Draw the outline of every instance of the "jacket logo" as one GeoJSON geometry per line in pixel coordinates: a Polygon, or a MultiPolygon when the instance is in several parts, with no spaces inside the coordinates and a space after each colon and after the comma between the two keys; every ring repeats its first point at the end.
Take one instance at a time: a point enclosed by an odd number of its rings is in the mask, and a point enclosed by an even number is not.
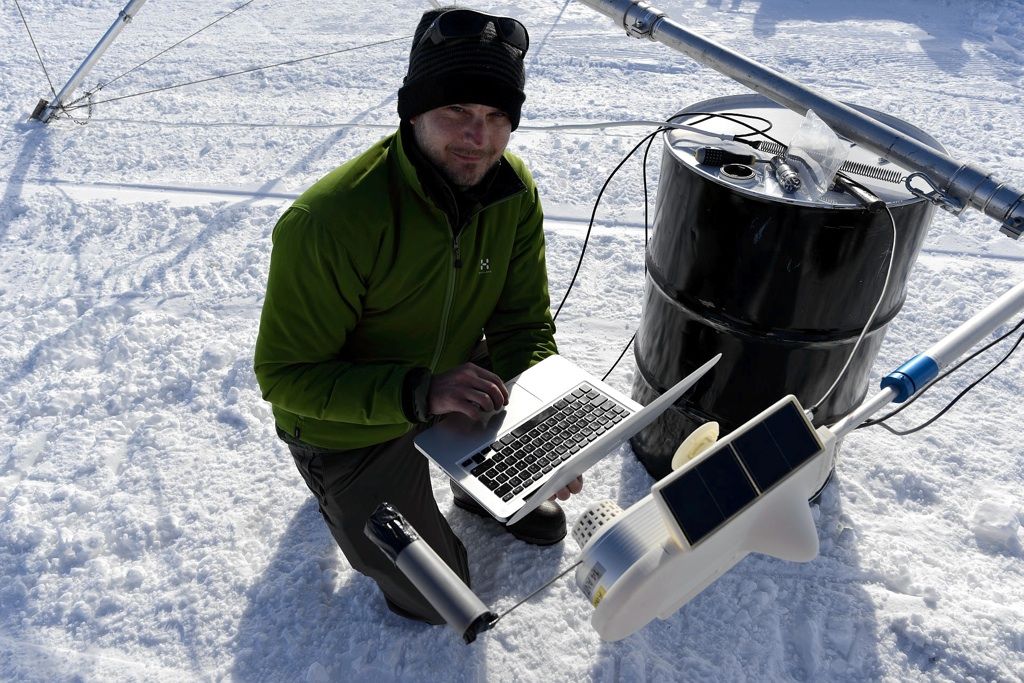
{"type": "Polygon", "coordinates": [[[489,258],[481,258],[480,262],[479,273],[483,274],[491,273],[490,262],[489,258]]]}

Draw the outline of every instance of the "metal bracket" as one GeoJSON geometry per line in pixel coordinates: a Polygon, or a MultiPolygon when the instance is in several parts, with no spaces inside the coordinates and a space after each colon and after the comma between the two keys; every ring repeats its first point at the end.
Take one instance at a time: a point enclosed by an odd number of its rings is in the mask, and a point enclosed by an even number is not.
{"type": "Polygon", "coordinates": [[[964,203],[940,189],[935,184],[925,173],[915,172],[907,176],[904,183],[907,190],[913,195],[927,200],[937,205],[948,212],[958,216],[966,209],[964,203]],[[927,186],[927,191],[916,187],[911,182],[916,179],[921,179],[927,186]]]}
{"type": "Polygon", "coordinates": [[[640,39],[645,38],[653,39],[653,31],[656,24],[665,16],[664,12],[644,2],[638,2],[628,8],[623,17],[623,24],[628,36],[640,39]]]}
{"type": "Polygon", "coordinates": [[[45,99],[40,99],[29,118],[32,120],[41,120],[41,116],[43,111],[45,110],[49,103],[49,101],[45,99]]]}
{"type": "Polygon", "coordinates": [[[999,231],[1015,240],[1019,239],[1024,233],[1024,197],[1021,197],[1011,209],[1006,218],[1002,223],[999,231]]]}

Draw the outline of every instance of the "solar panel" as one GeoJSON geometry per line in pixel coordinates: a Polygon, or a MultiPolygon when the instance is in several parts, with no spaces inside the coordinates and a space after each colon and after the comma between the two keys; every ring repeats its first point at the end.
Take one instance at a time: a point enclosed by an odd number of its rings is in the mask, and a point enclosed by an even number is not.
{"type": "Polygon", "coordinates": [[[807,423],[798,406],[792,403],[787,403],[766,418],[765,424],[779,448],[793,469],[798,467],[816,454],[821,447],[814,432],[808,428],[807,423]]]}
{"type": "Polygon", "coordinates": [[[726,520],[701,478],[694,469],[688,472],[661,491],[661,495],[687,540],[692,545],[712,532],[726,520]]]}
{"type": "Polygon", "coordinates": [[[716,445],[696,465],[654,488],[666,506],[690,545],[694,545],[717,529],[818,452],[822,446],[794,399],[785,399],[771,409],[767,415],[761,415],[737,429],[726,441],[716,445]]]}
{"type": "Polygon", "coordinates": [[[783,454],[764,423],[756,425],[747,432],[736,437],[732,444],[753,479],[759,490],[764,491],[768,489],[792,470],[788,460],[783,454]]]}

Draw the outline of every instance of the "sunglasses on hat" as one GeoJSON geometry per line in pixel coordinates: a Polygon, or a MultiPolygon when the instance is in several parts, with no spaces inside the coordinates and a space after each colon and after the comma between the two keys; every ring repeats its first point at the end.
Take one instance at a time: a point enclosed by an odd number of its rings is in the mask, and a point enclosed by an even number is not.
{"type": "Polygon", "coordinates": [[[416,45],[421,46],[428,38],[435,46],[446,40],[476,38],[482,36],[488,25],[493,25],[498,40],[518,50],[521,60],[525,55],[529,46],[529,37],[525,26],[516,19],[489,15],[466,9],[456,9],[443,12],[431,23],[416,45]]]}

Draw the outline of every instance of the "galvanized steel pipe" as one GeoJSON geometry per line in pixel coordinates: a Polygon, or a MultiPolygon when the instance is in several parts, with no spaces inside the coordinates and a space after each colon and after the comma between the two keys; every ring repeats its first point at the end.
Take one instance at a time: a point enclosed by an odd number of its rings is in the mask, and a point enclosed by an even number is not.
{"type": "Polygon", "coordinates": [[[60,109],[96,64],[109,46],[117,37],[123,29],[134,17],[147,0],[129,0],[107,31],[54,99],[41,113],[38,117],[44,123],[49,121],[60,109]]]}

